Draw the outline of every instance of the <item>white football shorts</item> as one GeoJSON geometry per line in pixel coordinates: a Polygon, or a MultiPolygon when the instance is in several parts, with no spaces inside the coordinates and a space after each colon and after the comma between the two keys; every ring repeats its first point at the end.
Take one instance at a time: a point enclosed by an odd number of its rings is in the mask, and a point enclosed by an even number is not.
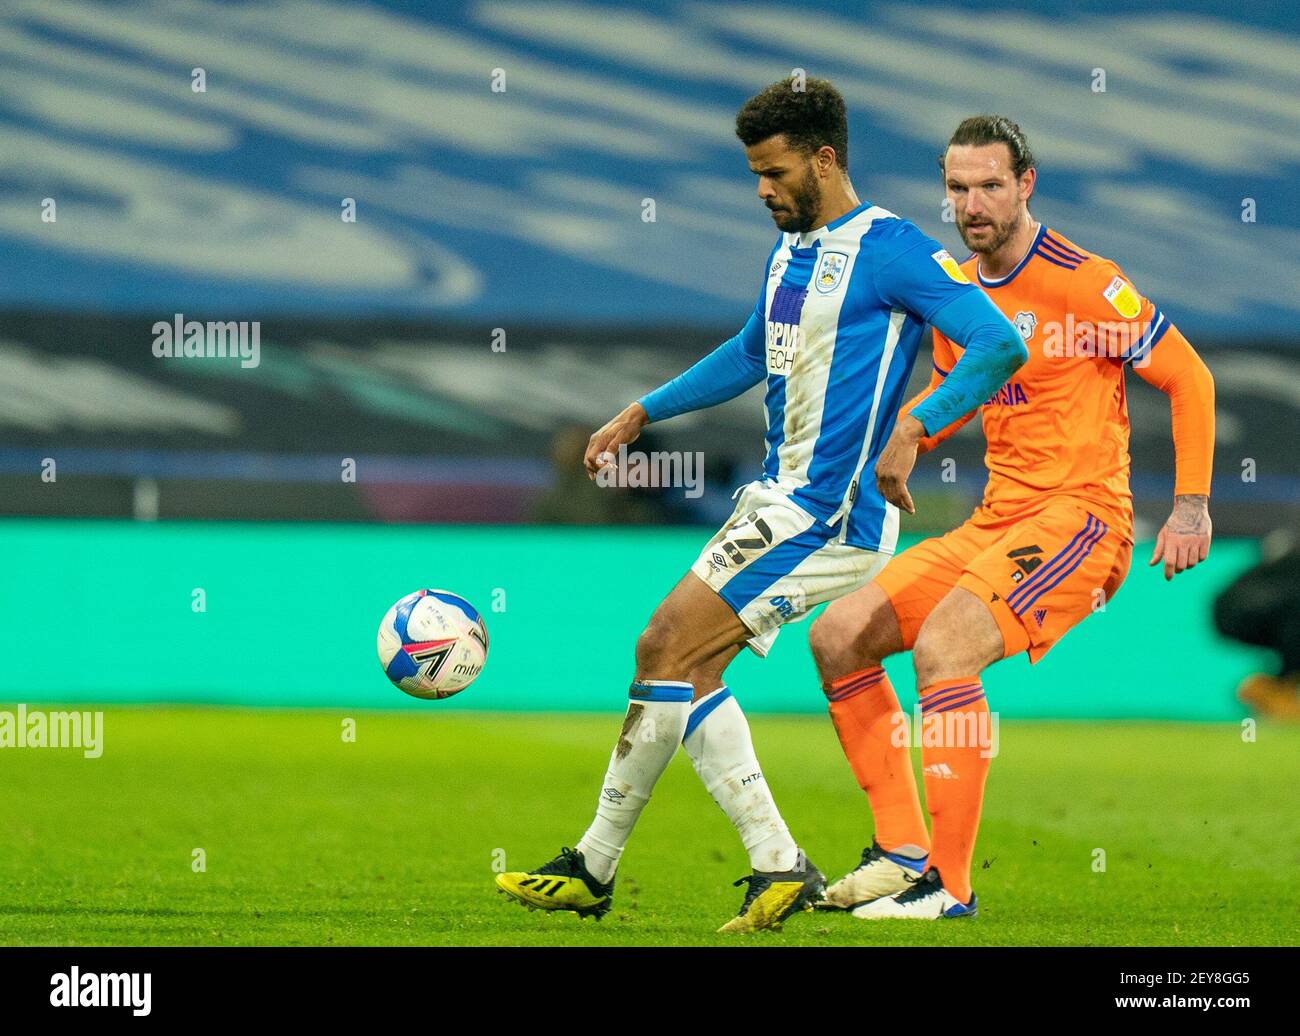
{"type": "Polygon", "coordinates": [[[721,530],[708,542],[691,569],[719,595],[754,634],[747,645],[761,657],[765,657],[784,623],[803,620],[814,607],[845,595],[868,583],[893,556],[838,543],[838,527],[828,527],[770,483],[756,481],[741,488],[736,510],[721,530]]]}

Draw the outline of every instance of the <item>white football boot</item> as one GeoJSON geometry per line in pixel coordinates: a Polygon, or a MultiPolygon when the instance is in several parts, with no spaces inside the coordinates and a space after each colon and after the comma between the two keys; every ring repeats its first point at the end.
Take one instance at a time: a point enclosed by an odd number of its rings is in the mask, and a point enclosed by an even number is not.
{"type": "Polygon", "coordinates": [[[878,899],[855,908],[852,912],[852,916],[859,919],[944,919],[976,916],[977,911],[977,899],[973,891],[968,903],[962,904],[944,888],[938,870],[931,867],[905,891],[887,898],[878,899]]]}
{"type": "Polygon", "coordinates": [[[883,850],[873,838],[871,846],[864,850],[859,865],[827,888],[823,898],[814,904],[815,908],[829,910],[851,910],[865,903],[906,890],[925,872],[927,861],[925,856],[916,859],[883,850]]]}

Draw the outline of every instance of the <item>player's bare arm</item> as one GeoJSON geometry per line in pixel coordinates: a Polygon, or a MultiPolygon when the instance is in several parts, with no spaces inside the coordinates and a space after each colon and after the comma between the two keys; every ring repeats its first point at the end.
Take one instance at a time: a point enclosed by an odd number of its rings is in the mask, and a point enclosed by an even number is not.
{"type": "Polygon", "coordinates": [[[1209,512],[1207,495],[1199,494],[1177,495],[1172,513],[1158,534],[1149,566],[1155,566],[1163,559],[1165,580],[1172,580],[1175,575],[1193,567],[1208,556],[1212,535],[1212,524],[1209,512]]]}
{"type": "Polygon", "coordinates": [[[595,432],[591,437],[584,455],[584,463],[589,479],[594,479],[599,471],[610,463],[609,458],[602,458],[603,454],[616,452],[619,446],[630,445],[638,438],[643,427],[650,422],[643,405],[639,401],[635,401],[595,432]]]}
{"type": "Polygon", "coordinates": [[[925,436],[925,429],[921,422],[909,414],[899,416],[892,433],[877,463],[875,471],[877,487],[885,499],[909,514],[915,514],[915,508],[907,486],[907,481],[915,465],[920,442],[925,436]]]}

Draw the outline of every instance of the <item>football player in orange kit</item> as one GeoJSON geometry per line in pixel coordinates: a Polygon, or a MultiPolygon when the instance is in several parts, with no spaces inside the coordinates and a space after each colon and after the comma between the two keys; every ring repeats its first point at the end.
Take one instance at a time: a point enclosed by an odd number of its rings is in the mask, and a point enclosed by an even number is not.
{"type": "Polygon", "coordinates": [[[811,643],[838,737],[875,816],[875,834],[858,867],[827,889],[823,907],[849,909],[859,919],[971,917],[977,909],[969,874],[990,757],[989,714],[979,674],[993,662],[1026,651],[1032,663],[1118,589],[1129,567],[1133,539],[1124,372],[1127,365],[1170,397],[1177,464],[1173,513],[1159,533],[1150,565],[1163,561],[1166,580],[1206,559],[1212,535],[1208,506],[1214,436],[1214,390],[1208,369],[1168,318],[1133,287],[1118,267],[1034,220],[1027,207],[1037,179],[1033,158],[1021,128],[1002,116],[977,116],[960,123],[940,161],[959,232],[972,253],[960,270],[978,282],[1024,337],[1031,358],[994,397],[947,428],[927,428],[910,412],[951,370],[960,350],[936,331],[931,385],[901,410],[893,436],[875,468],[885,498],[914,514],[906,483],[918,453],[931,449],[980,411],[987,444],[988,481],[982,504],[963,526],[900,553],[870,584],[831,603],[810,630],[811,643]],[[904,716],[881,660],[911,649],[922,713],[922,773],[933,834],[927,830],[912,771],[904,716]]]}

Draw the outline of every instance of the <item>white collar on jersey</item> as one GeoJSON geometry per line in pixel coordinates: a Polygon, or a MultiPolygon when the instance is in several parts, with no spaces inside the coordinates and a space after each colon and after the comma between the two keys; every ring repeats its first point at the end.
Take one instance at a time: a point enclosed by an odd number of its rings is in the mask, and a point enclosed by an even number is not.
{"type": "Polygon", "coordinates": [[[986,278],[978,262],[976,267],[977,279],[983,287],[996,287],[1008,282],[1017,275],[1037,249],[1038,245],[1046,230],[1045,225],[1036,221],[1036,230],[1026,251],[1010,272],[999,278],[986,278]]]}
{"type": "Polygon", "coordinates": [[[860,204],[829,223],[819,228],[798,234],[798,246],[806,248],[815,242],[822,234],[832,232],[844,225],[862,213],[873,207],[870,201],[860,203],[860,204]]]}

